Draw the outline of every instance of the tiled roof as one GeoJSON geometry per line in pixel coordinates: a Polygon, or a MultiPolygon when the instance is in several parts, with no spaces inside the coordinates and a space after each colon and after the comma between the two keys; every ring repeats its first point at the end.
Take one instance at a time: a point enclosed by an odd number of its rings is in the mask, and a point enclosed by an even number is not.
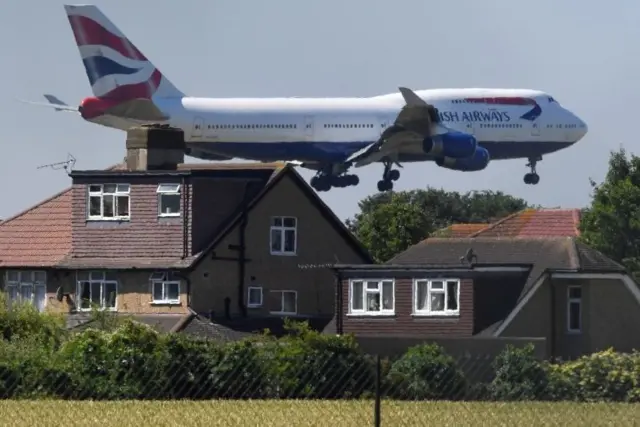
{"type": "Polygon", "coordinates": [[[67,189],[40,203],[8,219],[0,224],[0,267],[46,267],[55,265],[63,259],[71,250],[71,189],[67,189]]]}
{"type": "Polygon", "coordinates": [[[433,235],[435,237],[443,237],[456,238],[467,237],[470,235],[486,228],[490,225],[489,224],[483,223],[464,223],[460,224],[453,224],[445,228],[436,231],[433,235]]]}
{"type": "Polygon", "coordinates": [[[574,237],[579,235],[580,209],[526,209],[506,217],[471,234],[465,237],[574,237]]]}

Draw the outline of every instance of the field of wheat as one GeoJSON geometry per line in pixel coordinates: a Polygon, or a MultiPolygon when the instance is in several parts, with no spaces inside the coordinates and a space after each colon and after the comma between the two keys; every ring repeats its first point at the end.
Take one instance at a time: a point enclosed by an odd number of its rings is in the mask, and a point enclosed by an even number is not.
{"type": "MultiPolygon", "coordinates": [[[[0,401],[0,426],[116,426],[121,427],[160,426],[270,426],[294,427],[301,426],[373,426],[374,406],[373,401],[180,401],[164,402],[142,401],[103,402],[35,401],[0,401]]],[[[381,407],[382,426],[477,426],[481,425],[502,426],[526,425],[599,426],[619,426],[634,425],[640,421],[640,405],[599,403],[594,404],[548,403],[471,403],[383,401],[381,407]]]]}

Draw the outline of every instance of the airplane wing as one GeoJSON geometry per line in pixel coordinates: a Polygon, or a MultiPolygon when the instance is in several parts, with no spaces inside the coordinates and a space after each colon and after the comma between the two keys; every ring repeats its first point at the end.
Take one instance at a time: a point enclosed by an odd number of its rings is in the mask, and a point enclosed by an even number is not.
{"type": "Polygon", "coordinates": [[[53,95],[49,94],[42,95],[47,99],[48,103],[31,101],[26,100],[18,99],[18,101],[29,104],[34,105],[47,107],[52,108],[56,111],[60,111],[80,113],[77,107],[72,107],[62,101],[53,95]]]}
{"type": "Polygon", "coordinates": [[[427,103],[411,90],[402,86],[399,89],[406,103],[398,115],[393,125],[384,130],[379,140],[354,153],[345,162],[360,167],[379,161],[383,158],[397,152],[408,139],[423,138],[440,133],[437,124],[439,120],[436,108],[427,103]]]}

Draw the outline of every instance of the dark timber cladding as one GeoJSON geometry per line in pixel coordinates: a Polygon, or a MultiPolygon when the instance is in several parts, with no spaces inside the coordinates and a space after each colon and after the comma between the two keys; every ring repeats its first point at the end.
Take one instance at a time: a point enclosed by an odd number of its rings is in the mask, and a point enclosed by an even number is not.
{"type": "Polygon", "coordinates": [[[336,330],[337,334],[352,333],[359,335],[395,336],[471,337],[474,333],[476,298],[476,284],[512,277],[520,277],[531,268],[531,264],[460,264],[456,266],[448,265],[383,265],[335,265],[333,268],[336,274],[336,330]],[[417,316],[413,314],[414,296],[414,279],[459,279],[459,314],[455,316],[417,316]],[[359,279],[391,279],[394,283],[393,297],[394,301],[393,313],[373,316],[350,313],[350,282],[359,279]]]}

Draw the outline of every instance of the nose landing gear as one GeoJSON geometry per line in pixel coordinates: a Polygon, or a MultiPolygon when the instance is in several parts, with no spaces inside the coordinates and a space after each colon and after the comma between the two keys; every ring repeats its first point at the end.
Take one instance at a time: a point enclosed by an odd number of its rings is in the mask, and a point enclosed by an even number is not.
{"type": "Polygon", "coordinates": [[[531,172],[524,175],[524,183],[528,185],[535,185],[539,183],[540,178],[536,171],[536,165],[539,160],[541,160],[541,158],[531,158],[530,157],[529,162],[527,165],[531,170],[531,172]]]}

